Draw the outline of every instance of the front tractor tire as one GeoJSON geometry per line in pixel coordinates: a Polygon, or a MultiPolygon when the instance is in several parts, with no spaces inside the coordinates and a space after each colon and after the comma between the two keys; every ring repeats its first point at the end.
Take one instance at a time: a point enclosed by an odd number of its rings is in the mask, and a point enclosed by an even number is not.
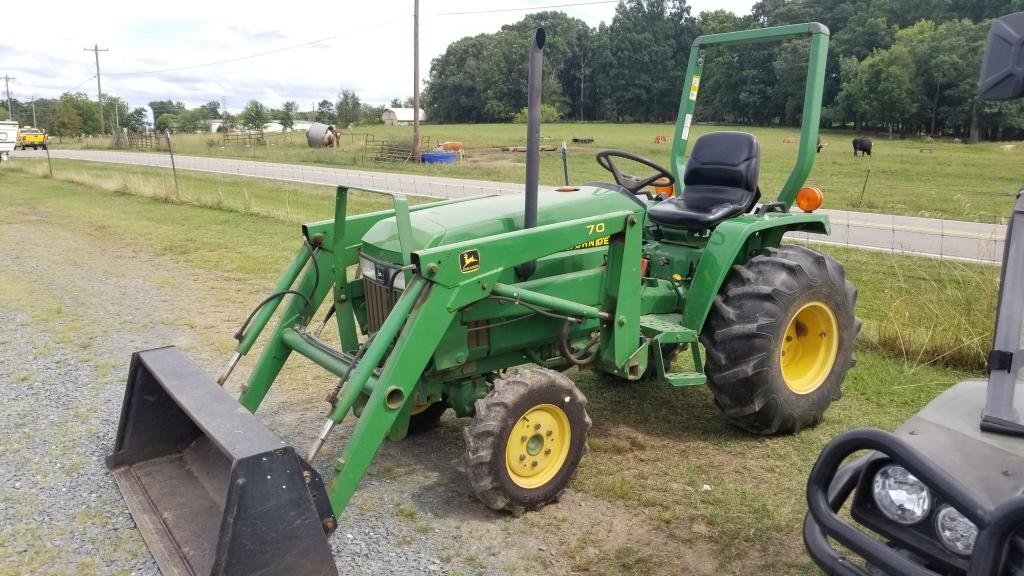
{"type": "Polygon", "coordinates": [[[794,433],[820,423],[828,406],[842,396],[841,385],[849,368],[854,364],[853,347],[861,325],[855,314],[857,291],[846,279],[844,267],[831,257],[797,244],[768,249],[741,265],[734,266],[716,298],[701,337],[707,354],[706,375],[717,406],[732,423],[748,431],[760,434],[794,433]]]}
{"type": "Polygon", "coordinates": [[[587,400],[568,377],[551,370],[538,368],[519,371],[495,382],[493,391],[475,403],[476,413],[472,421],[464,430],[466,445],[466,469],[471,489],[483,503],[493,510],[507,510],[517,516],[528,510],[537,509],[557,499],[574,475],[577,467],[587,449],[586,438],[592,422],[586,410],[587,400]]]}

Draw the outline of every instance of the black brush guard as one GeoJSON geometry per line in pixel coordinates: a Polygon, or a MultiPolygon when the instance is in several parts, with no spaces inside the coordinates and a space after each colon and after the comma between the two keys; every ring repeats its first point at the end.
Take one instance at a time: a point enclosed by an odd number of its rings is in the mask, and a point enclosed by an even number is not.
{"type": "Polygon", "coordinates": [[[337,525],[320,475],[174,346],[133,353],[114,450],[107,461],[131,513],[164,576],[180,575],[277,575],[282,574],[337,575],[327,537],[337,525]]]}
{"type": "Polygon", "coordinates": [[[807,487],[808,512],[804,526],[804,539],[807,550],[815,562],[826,574],[838,576],[871,576],[868,572],[835,550],[827,539],[833,539],[886,573],[895,576],[938,576],[934,572],[917,564],[840,518],[837,513],[843,506],[856,486],[867,459],[863,458],[840,468],[845,459],[861,451],[874,451],[885,455],[908,470],[943,500],[953,506],[977,525],[979,532],[966,576],[996,576],[1002,574],[1012,538],[1024,520],[1024,497],[1018,496],[992,508],[983,504],[963,485],[895,434],[875,429],[856,429],[837,437],[825,447],[812,470],[807,487]]]}

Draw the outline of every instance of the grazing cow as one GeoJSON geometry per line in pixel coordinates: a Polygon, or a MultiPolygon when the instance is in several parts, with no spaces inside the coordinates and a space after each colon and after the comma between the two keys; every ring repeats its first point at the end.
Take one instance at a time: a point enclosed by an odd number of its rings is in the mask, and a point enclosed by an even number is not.
{"type": "Polygon", "coordinates": [[[820,153],[824,146],[819,136],[817,139],[816,148],[816,153],[820,153]]]}
{"type": "Polygon", "coordinates": [[[863,137],[859,138],[853,138],[852,143],[855,157],[860,153],[863,155],[871,156],[872,150],[872,141],[868,138],[863,137]]]}
{"type": "Polygon", "coordinates": [[[790,137],[785,137],[782,141],[783,144],[791,144],[795,143],[795,142],[794,138],[790,137]]]}
{"type": "Polygon", "coordinates": [[[464,153],[464,146],[462,142],[447,141],[437,145],[437,150],[452,152],[457,152],[460,163],[462,161],[464,153]]]}
{"type": "Polygon", "coordinates": [[[654,144],[667,143],[668,139],[669,138],[665,135],[656,135],[654,140],[654,144]]]}

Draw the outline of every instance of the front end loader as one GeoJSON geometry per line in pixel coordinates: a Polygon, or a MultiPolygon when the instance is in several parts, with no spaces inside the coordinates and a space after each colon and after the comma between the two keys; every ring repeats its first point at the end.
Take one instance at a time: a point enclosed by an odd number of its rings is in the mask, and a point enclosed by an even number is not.
{"type": "Polygon", "coordinates": [[[805,247],[780,243],[786,231],[829,233],[827,217],[812,212],[821,204],[821,191],[803,186],[814,161],[829,30],[814,23],[699,37],[693,45],[675,133],[671,169],[624,151],[604,150],[596,156],[615,181],[538,191],[540,82],[544,30],[538,30],[530,47],[528,142],[525,195],[465,198],[412,206],[395,194],[393,210],[348,216],[348,189],[337,188],[335,219],[303,225],[301,247],[275,287],[238,330],[236,351],[215,383],[173,348],[140,352],[134,357],[115,451],[108,462],[164,573],[215,574],[334,573],[327,540],[382,442],[431,428],[446,411],[472,419],[465,428],[466,468],[472,490],[487,507],[519,514],[554,501],[569,482],[585,452],[590,423],[586,398],[563,372],[577,366],[625,381],[651,379],[673,386],[709,385],[724,416],[742,428],[761,434],[790,433],[818,423],[829,404],[840,396],[859,324],[854,313],[856,294],[836,260],[805,247]],[[760,151],[756,137],[742,132],[712,132],[697,139],[684,163],[706,50],[717,45],[804,39],[810,46],[799,153],[790,177],[774,200],[763,200],[758,184],[760,151]],[[252,417],[293,353],[305,357],[332,375],[327,417],[313,445],[300,457],[252,417]],[[335,428],[351,415],[354,427],[326,485],[313,466],[335,428]],[[236,402],[220,388],[262,335],[262,350],[236,402]],[[642,178],[622,171],[624,160],[654,172],[642,178]],[[328,324],[338,329],[337,345],[319,338],[328,324]],[[675,190],[670,197],[649,193],[651,185],[675,190]]]}

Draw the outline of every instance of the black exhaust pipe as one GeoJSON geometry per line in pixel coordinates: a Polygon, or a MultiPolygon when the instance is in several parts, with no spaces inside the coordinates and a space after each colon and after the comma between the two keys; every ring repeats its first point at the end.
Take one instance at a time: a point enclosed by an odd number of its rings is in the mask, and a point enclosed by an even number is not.
{"type": "MultiPolygon", "coordinates": [[[[529,56],[527,140],[524,229],[536,227],[537,223],[539,172],[540,118],[543,50],[546,37],[545,28],[538,28],[531,44],[529,56]]],[[[516,274],[521,281],[530,278],[536,270],[536,261],[528,261],[516,267],[516,274]]]]}

